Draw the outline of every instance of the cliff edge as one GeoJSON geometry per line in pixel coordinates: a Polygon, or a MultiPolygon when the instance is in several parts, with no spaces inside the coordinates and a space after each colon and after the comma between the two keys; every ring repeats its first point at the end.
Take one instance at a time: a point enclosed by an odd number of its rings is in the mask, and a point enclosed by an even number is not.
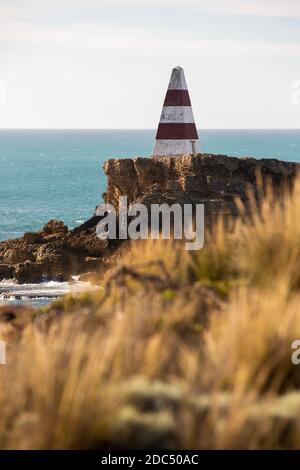
{"type": "Polygon", "coordinates": [[[106,161],[103,168],[107,178],[107,190],[103,195],[104,201],[118,207],[118,197],[127,195],[129,204],[133,202],[140,202],[148,205],[155,203],[205,204],[205,213],[208,217],[217,214],[237,215],[237,209],[234,201],[237,196],[247,204],[249,187],[257,191],[257,178],[260,174],[263,181],[270,181],[275,191],[281,189],[286,185],[291,185],[300,164],[271,159],[238,158],[223,155],[197,154],[172,157],[121,159],[113,159],[106,161]]]}

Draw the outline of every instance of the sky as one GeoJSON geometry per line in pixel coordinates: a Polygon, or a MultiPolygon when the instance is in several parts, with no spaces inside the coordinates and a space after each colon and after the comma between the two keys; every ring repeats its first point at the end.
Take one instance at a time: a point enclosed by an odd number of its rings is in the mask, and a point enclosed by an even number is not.
{"type": "Polygon", "coordinates": [[[300,100],[292,99],[296,89],[300,87],[300,0],[0,0],[0,128],[135,128],[155,128],[158,123],[164,97],[172,68],[179,65],[184,68],[198,128],[300,128],[300,100]]]}

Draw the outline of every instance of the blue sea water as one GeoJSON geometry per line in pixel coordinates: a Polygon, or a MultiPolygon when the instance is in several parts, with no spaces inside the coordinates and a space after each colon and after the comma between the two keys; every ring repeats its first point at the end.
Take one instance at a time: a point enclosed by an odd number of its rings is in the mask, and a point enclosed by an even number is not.
{"type": "MultiPolygon", "coordinates": [[[[37,230],[50,219],[55,218],[63,220],[70,228],[78,225],[92,215],[95,207],[101,200],[101,194],[105,189],[106,182],[102,169],[103,162],[108,158],[119,157],[150,156],[155,136],[155,130],[0,130],[0,240],[21,236],[26,231],[37,230]]],[[[300,161],[300,130],[205,130],[199,132],[201,140],[201,151],[208,153],[216,153],[236,156],[273,157],[288,161],[300,161]]]]}

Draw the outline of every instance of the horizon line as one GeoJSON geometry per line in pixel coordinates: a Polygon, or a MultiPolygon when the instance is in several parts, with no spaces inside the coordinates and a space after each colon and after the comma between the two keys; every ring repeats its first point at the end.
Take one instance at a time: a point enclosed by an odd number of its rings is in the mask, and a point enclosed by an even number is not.
{"type": "MultiPolygon", "coordinates": [[[[76,127],[72,128],[66,127],[67,128],[43,127],[1,127],[0,131],[10,131],[8,130],[17,131],[17,130],[24,131],[44,131],[42,130],[49,131],[152,131],[156,132],[157,128],[102,128],[82,128],[76,127]]],[[[266,127],[265,128],[245,127],[241,128],[235,127],[230,128],[220,127],[212,128],[214,127],[204,128],[197,128],[198,131],[224,131],[226,130],[231,131],[235,130],[236,131],[264,131],[287,130],[299,130],[300,132],[300,127],[274,127],[270,128],[266,127]]]]}

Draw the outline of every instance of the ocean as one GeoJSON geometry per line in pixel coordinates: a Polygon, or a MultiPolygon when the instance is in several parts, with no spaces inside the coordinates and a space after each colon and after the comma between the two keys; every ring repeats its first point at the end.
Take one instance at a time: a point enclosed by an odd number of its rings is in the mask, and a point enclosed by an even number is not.
{"type": "MultiPolygon", "coordinates": [[[[155,134],[154,130],[0,130],[0,240],[21,236],[26,231],[37,230],[52,218],[61,219],[70,227],[78,225],[91,216],[96,205],[100,203],[102,193],[105,189],[106,183],[102,168],[103,163],[107,158],[119,157],[149,156],[152,150],[155,134]]],[[[217,153],[238,156],[273,157],[289,161],[300,161],[300,130],[269,131],[241,130],[200,130],[201,151],[208,153],[217,153]]]]}
{"type": "MultiPolygon", "coordinates": [[[[80,224],[92,215],[96,205],[101,202],[101,194],[105,189],[106,183],[102,168],[104,161],[109,158],[117,158],[141,156],[150,156],[155,136],[155,130],[0,130],[0,240],[19,237],[26,231],[38,230],[48,221],[54,218],[63,220],[70,228],[80,224]]],[[[201,151],[207,153],[216,153],[236,156],[269,157],[289,161],[300,162],[300,130],[199,130],[201,151]]],[[[68,290],[69,286],[63,285],[64,290],[68,290]]],[[[47,298],[47,292],[43,292],[47,298]]]]}

